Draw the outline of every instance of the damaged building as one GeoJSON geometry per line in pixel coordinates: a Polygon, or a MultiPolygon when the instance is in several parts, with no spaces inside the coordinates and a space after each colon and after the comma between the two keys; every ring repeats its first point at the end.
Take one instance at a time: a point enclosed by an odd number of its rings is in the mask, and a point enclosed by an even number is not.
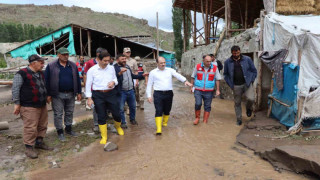
{"type": "MultiPolygon", "coordinates": [[[[81,55],[88,59],[95,56],[96,48],[101,47],[107,49],[111,56],[115,57],[118,54],[122,53],[123,47],[130,47],[132,52],[132,57],[138,56],[146,60],[154,60],[157,56],[157,48],[153,43],[145,44],[138,41],[150,36],[132,36],[120,37],[106,33],[90,28],[74,24],[68,24],[49,33],[17,47],[7,52],[5,57],[8,67],[16,67],[28,64],[25,60],[32,54],[39,54],[48,57],[49,59],[56,59],[57,51],[60,47],[66,47],[70,51],[70,60],[76,61],[77,56],[81,55]]],[[[159,55],[162,56],[174,57],[174,53],[159,48],[159,55]]]]}

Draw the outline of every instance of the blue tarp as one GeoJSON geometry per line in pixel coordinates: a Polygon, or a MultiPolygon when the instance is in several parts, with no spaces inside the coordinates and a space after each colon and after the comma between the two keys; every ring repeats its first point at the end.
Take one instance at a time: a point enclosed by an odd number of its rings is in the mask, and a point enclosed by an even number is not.
{"type": "MultiPolygon", "coordinates": [[[[63,34],[69,33],[69,44],[67,48],[68,48],[70,56],[71,55],[75,55],[74,39],[73,36],[72,28],[71,26],[67,26],[67,27],[61,29],[43,37],[26,44],[23,46],[11,51],[11,56],[14,58],[18,57],[22,57],[24,59],[28,59],[29,56],[33,54],[38,54],[37,50],[35,49],[39,48],[39,47],[52,42],[53,40],[53,36],[55,39],[59,39],[63,34]]],[[[50,54],[47,55],[55,56],[56,55],[50,54]]]]}
{"type": "MultiPolygon", "coordinates": [[[[273,100],[272,107],[271,116],[279,120],[281,124],[286,125],[284,126],[290,127],[294,125],[295,123],[294,121],[296,116],[297,110],[297,86],[299,75],[299,66],[297,66],[293,64],[283,64],[283,88],[280,92],[277,88],[276,84],[276,80],[277,79],[273,78],[273,91],[271,95],[269,95],[282,102],[290,106],[288,107],[287,107],[273,100]]],[[[269,104],[270,102],[272,100],[269,100],[269,104]]]]}

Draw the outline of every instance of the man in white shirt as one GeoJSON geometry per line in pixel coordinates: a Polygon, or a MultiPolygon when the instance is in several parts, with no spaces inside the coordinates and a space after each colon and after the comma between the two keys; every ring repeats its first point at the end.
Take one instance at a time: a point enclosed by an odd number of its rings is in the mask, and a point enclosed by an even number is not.
{"type": "MultiPolygon", "coordinates": [[[[211,103],[214,96],[213,92],[215,88],[215,83],[217,88],[215,94],[217,97],[220,93],[219,89],[220,83],[221,78],[217,65],[212,64],[210,55],[204,55],[203,58],[203,62],[196,65],[193,72],[191,81],[191,84],[194,85],[195,91],[194,89],[195,103],[195,115],[196,118],[194,122],[193,122],[195,126],[199,123],[201,111],[202,101],[204,102],[204,109],[203,122],[207,124],[211,109],[211,103]]],[[[193,90],[191,87],[191,91],[193,90]]]]}
{"type": "Polygon", "coordinates": [[[157,60],[157,68],[151,71],[149,75],[147,87],[147,92],[148,102],[152,104],[152,99],[151,95],[152,87],[153,85],[154,93],[153,95],[155,108],[156,109],[155,120],[156,126],[157,128],[156,135],[161,135],[162,131],[162,125],[167,126],[168,121],[170,112],[172,107],[173,94],[172,81],[172,76],[176,77],[179,81],[183,82],[187,86],[192,86],[186,79],[186,78],[172,69],[167,67],[166,66],[165,58],[159,57],[157,60]],[[161,122],[163,118],[163,123],[161,122]]]}
{"type": "Polygon", "coordinates": [[[110,110],[115,121],[114,125],[119,135],[124,135],[124,132],[120,126],[121,125],[121,121],[119,107],[119,102],[117,94],[117,89],[114,88],[118,83],[114,67],[108,64],[110,60],[110,54],[106,51],[102,51],[99,56],[98,64],[94,65],[87,73],[86,90],[86,97],[88,97],[87,103],[91,108],[94,102],[94,107],[98,115],[98,122],[101,135],[101,139],[100,144],[105,144],[104,149],[107,150],[109,149],[108,145],[113,146],[107,140],[106,109],[110,110]]]}

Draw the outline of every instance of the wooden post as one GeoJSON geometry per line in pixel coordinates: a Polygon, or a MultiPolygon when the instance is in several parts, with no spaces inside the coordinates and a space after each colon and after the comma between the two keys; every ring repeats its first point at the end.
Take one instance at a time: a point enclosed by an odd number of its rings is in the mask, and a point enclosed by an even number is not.
{"type": "Polygon", "coordinates": [[[206,31],[205,36],[205,43],[208,44],[209,44],[208,39],[209,41],[209,37],[208,33],[209,35],[208,28],[208,20],[209,22],[208,17],[208,8],[209,8],[208,4],[208,0],[206,0],[205,8],[206,6],[205,17],[206,17],[205,20],[205,27],[206,31]]]}
{"type": "Polygon", "coordinates": [[[42,49],[40,45],[39,44],[39,50],[41,56],[42,54],[42,49]]]}
{"type": "Polygon", "coordinates": [[[245,5],[245,27],[243,28],[247,29],[248,27],[247,20],[248,22],[248,0],[246,0],[245,5]]]}
{"type": "Polygon", "coordinates": [[[79,30],[80,28],[80,55],[83,56],[83,52],[82,41],[82,29],[80,26],[79,30]]]}
{"type": "Polygon", "coordinates": [[[55,40],[53,36],[53,41],[54,51],[54,55],[56,55],[56,49],[55,40]]]}
{"type": "Polygon", "coordinates": [[[231,37],[231,35],[229,31],[231,28],[231,13],[230,0],[225,0],[225,16],[226,30],[226,34],[227,38],[231,37]]]}
{"type": "Polygon", "coordinates": [[[187,39],[186,33],[187,29],[186,24],[186,20],[185,15],[186,17],[185,9],[183,9],[183,30],[184,34],[183,32],[184,35],[183,40],[183,47],[184,51],[182,52],[186,52],[186,37],[187,39]]]}
{"type": "MultiPolygon", "coordinates": [[[[257,110],[259,110],[261,106],[262,98],[262,62],[263,61],[259,60],[258,73],[257,92],[257,110]]],[[[260,35],[259,50],[260,52],[263,51],[263,36],[264,20],[264,11],[261,11],[260,14],[260,35]]]]}
{"type": "Polygon", "coordinates": [[[114,38],[114,49],[115,51],[114,56],[116,59],[117,53],[117,42],[115,36],[114,38]]]}
{"type": "Polygon", "coordinates": [[[157,58],[159,58],[159,27],[158,16],[158,12],[156,13],[157,25],[157,58]]]}
{"type": "Polygon", "coordinates": [[[206,21],[204,16],[204,12],[203,5],[204,7],[203,0],[201,0],[201,8],[202,18],[204,30],[204,40],[206,43],[206,29],[207,31],[206,26],[206,22],[204,21],[206,21]]]}
{"type": "Polygon", "coordinates": [[[153,53],[153,58],[156,59],[155,51],[153,50],[152,49],[153,53]]]}
{"type": "Polygon", "coordinates": [[[91,57],[91,34],[89,30],[87,30],[87,34],[88,44],[88,56],[91,57]]]}
{"type": "Polygon", "coordinates": [[[194,30],[194,38],[193,36],[194,47],[196,47],[196,42],[197,38],[196,33],[196,0],[194,0],[194,28],[193,26],[194,30]]]}
{"type": "MultiPolygon", "coordinates": [[[[209,15],[210,19],[209,17],[208,30],[208,43],[210,43],[210,37],[211,33],[212,21],[213,16],[212,15],[212,10],[213,2],[212,4],[213,0],[210,0],[210,6],[209,4],[210,8],[209,15]]],[[[213,36],[213,33],[212,34],[213,36]]]]}
{"type": "MultiPolygon", "coordinates": [[[[267,117],[271,117],[270,116],[272,110],[273,98],[270,102],[269,109],[268,107],[267,117]]],[[[270,91],[270,95],[273,91],[274,84],[273,80],[274,76],[274,72],[272,72],[271,86],[270,91]]]]}

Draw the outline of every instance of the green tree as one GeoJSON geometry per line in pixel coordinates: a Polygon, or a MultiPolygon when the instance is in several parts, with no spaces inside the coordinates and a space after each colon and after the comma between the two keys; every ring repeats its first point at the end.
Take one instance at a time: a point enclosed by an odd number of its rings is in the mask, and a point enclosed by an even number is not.
{"type": "MultiPolygon", "coordinates": [[[[186,24],[187,30],[187,34],[183,36],[187,36],[186,41],[186,50],[189,50],[190,48],[190,40],[191,36],[192,24],[191,20],[190,21],[187,17],[186,20],[186,24]]],[[[186,10],[186,14],[190,17],[190,20],[192,16],[191,17],[191,12],[190,10],[186,10]]]]}
{"type": "MultiPolygon", "coordinates": [[[[172,23],[174,35],[174,46],[175,56],[177,60],[177,61],[181,62],[181,60],[183,49],[183,45],[182,32],[181,34],[182,28],[182,24],[183,18],[182,9],[173,7],[172,10],[172,15],[173,13],[172,19],[172,23]]],[[[174,0],[173,1],[174,3],[174,0]]]]}

